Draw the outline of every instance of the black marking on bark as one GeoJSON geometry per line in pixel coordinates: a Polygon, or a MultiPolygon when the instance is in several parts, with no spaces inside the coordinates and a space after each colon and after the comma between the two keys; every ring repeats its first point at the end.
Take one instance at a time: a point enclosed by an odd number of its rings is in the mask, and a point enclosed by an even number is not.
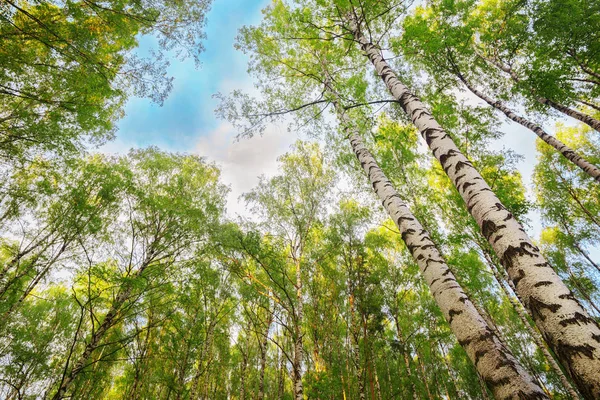
{"type": "Polygon", "coordinates": [[[442,272],[442,276],[445,276],[451,273],[451,271],[449,268],[443,273],[442,272]]]}
{"type": "Polygon", "coordinates": [[[477,350],[474,356],[475,360],[474,359],[474,364],[477,365],[482,357],[490,351],[486,349],[486,350],[477,350]]]}
{"type": "Polygon", "coordinates": [[[508,212],[507,216],[503,219],[503,221],[507,221],[513,218],[513,217],[512,213],[508,212]]]}
{"type": "Polygon", "coordinates": [[[440,155],[439,160],[442,166],[445,166],[449,158],[456,156],[458,153],[456,150],[452,149],[450,149],[447,153],[440,155]]]}
{"type": "Polygon", "coordinates": [[[462,174],[464,175],[461,175],[455,178],[455,183],[458,185],[462,179],[466,177],[466,174],[462,174]]]}
{"type": "Polygon", "coordinates": [[[495,207],[496,207],[498,211],[502,211],[503,210],[507,211],[506,207],[501,204],[502,203],[497,202],[496,204],[495,202],[495,207]]]}
{"type": "Polygon", "coordinates": [[[489,241],[491,236],[502,229],[506,228],[506,225],[496,225],[493,221],[489,220],[487,220],[483,222],[481,230],[485,238],[489,241]]]}
{"type": "Polygon", "coordinates": [[[504,235],[499,235],[494,239],[494,243],[495,243],[501,239],[504,235]]]}
{"type": "Polygon", "coordinates": [[[583,345],[575,345],[566,343],[563,341],[559,341],[557,345],[557,353],[561,359],[566,360],[571,360],[572,358],[584,356],[594,360],[594,349],[591,345],[587,344],[583,345]]]}
{"type": "Polygon", "coordinates": [[[537,257],[539,250],[534,246],[527,242],[521,242],[519,246],[508,246],[504,252],[501,258],[502,264],[508,269],[512,268],[518,258],[525,256],[533,257],[537,257]]]}
{"type": "Polygon", "coordinates": [[[406,237],[407,239],[408,235],[416,233],[414,229],[408,229],[403,232],[402,232],[401,236],[404,242],[405,241],[406,243],[406,237]]]}
{"type": "Polygon", "coordinates": [[[402,216],[397,219],[397,224],[400,225],[401,225],[401,221],[405,220],[409,221],[413,221],[414,219],[412,217],[408,217],[402,216]]]}
{"type": "Polygon", "coordinates": [[[466,166],[468,166],[468,164],[466,162],[460,161],[456,163],[455,168],[455,173],[456,173],[462,169],[466,166]]]}
{"type": "Polygon", "coordinates": [[[475,183],[469,182],[465,182],[463,186],[462,187],[462,191],[465,192],[466,192],[467,188],[471,186],[475,185],[475,183]]]}
{"type": "Polygon", "coordinates": [[[512,279],[512,280],[515,286],[516,288],[521,280],[525,277],[525,273],[524,270],[520,269],[517,271],[519,275],[512,279]]]}
{"type": "Polygon", "coordinates": [[[542,281],[535,283],[533,286],[537,288],[537,287],[548,286],[552,285],[554,283],[550,281],[542,281]]]}
{"type": "Polygon", "coordinates": [[[450,324],[451,324],[455,316],[458,315],[462,314],[464,312],[461,310],[457,310],[452,309],[450,310],[448,316],[449,314],[448,320],[450,324]]]}
{"type": "Polygon", "coordinates": [[[443,280],[445,281],[441,282],[444,283],[451,281],[454,281],[454,278],[453,277],[449,277],[443,280]]]}
{"type": "Polygon", "coordinates": [[[575,297],[571,291],[570,293],[566,294],[559,295],[558,297],[561,299],[568,299],[573,301],[577,301],[575,297]]]}
{"type": "Polygon", "coordinates": [[[578,312],[575,312],[573,317],[562,321],[560,321],[560,325],[564,327],[575,324],[581,326],[582,324],[584,325],[595,322],[592,318],[591,318],[578,312]]]}
{"type": "Polygon", "coordinates": [[[425,140],[429,147],[431,144],[431,142],[437,138],[432,136],[434,135],[436,130],[433,128],[429,128],[422,131],[422,134],[425,140]]]}
{"type": "Polygon", "coordinates": [[[547,318],[543,314],[543,309],[548,310],[552,313],[556,313],[562,306],[559,304],[549,304],[542,301],[532,296],[531,296],[529,300],[529,307],[531,310],[534,320],[539,320],[543,321],[547,318]]]}

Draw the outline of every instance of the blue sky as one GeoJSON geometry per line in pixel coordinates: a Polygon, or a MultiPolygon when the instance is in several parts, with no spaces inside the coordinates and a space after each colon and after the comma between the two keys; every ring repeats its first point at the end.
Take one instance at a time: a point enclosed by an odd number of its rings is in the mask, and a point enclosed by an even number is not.
{"type": "MultiPolygon", "coordinates": [[[[252,80],[247,73],[248,58],[241,52],[234,49],[235,38],[243,25],[257,25],[262,17],[261,11],[272,0],[215,0],[207,17],[205,50],[200,56],[201,66],[197,69],[193,60],[180,61],[171,56],[168,75],[174,77],[173,88],[162,107],[146,99],[130,98],[125,108],[126,115],[118,124],[117,139],[102,147],[101,151],[109,153],[126,153],[130,148],[145,147],[153,145],[165,150],[198,154],[219,165],[222,171],[221,180],[232,188],[227,199],[229,216],[248,215],[243,202],[239,201],[239,196],[253,188],[257,184],[259,175],[273,175],[277,170],[277,158],[290,148],[296,137],[288,133],[284,125],[270,125],[263,136],[239,141],[234,140],[236,132],[231,125],[216,118],[214,110],[219,102],[211,96],[218,92],[229,93],[235,89],[252,90],[252,80]]],[[[138,53],[143,56],[155,45],[153,38],[141,38],[138,53]]]]}
{"type": "MultiPolygon", "coordinates": [[[[206,30],[207,38],[204,42],[205,50],[201,56],[202,66],[197,69],[191,59],[183,62],[173,59],[168,70],[169,75],[175,78],[172,92],[161,107],[145,99],[131,98],[125,108],[126,116],[118,123],[117,147],[142,147],[150,145],[156,145],[164,149],[176,151],[188,151],[195,146],[199,136],[206,135],[218,128],[220,123],[215,117],[214,112],[217,102],[211,95],[220,91],[229,91],[236,83],[244,86],[250,84],[246,73],[247,57],[232,47],[239,28],[246,25],[259,23],[261,16],[260,10],[270,2],[269,0],[215,0],[208,15],[206,30]]],[[[146,38],[141,41],[140,52],[146,51],[154,42],[150,39],[146,38]]],[[[116,150],[113,146],[109,146],[109,151],[116,150]]]]}
{"type": "MultiPolygon", "coordinates": [[[[230,125],[217,119],[214,113],[218,101],[211,96],[218,92],[228,93],[234,89],[252,90],[252,81],[246,72],[248,58],[233,47],[239,28],[245,25],[259,24],[262,10],[271,0],[215,0],[209,13],[206,29],[207,38],[204,42],[205,50],[201,57],[202,67],[197,68],[192,60],[182,61],[172,59],[167,73],[175,78],[173,89],[161,107],[145,99],[131,98],[126,105],[126,115],[118,124],[117,139],[103,147],[102,151],[123,153],[134,147],[143,147],[154,145],[166,150],[199,154],[218,164],[222,170],[222,180],[232,188],[228,200],[228,208],[231,215],[246,214],[243,204],[237,200],[241,194],[250,190],[258,181],[258,176],[262,174],[270,175],[276,172],[278,156],[284,153],[295,140],[295,136],[287,133],[285,126],[270,126],[264,136],[235,142],[234,137],[236,133],[230,125]]],[[[535,161],[535,138],[532,133],[514,123],[504,123],[502,129],[506,135],[494,145],[512,149],[525,156],[519,167],[528,190],[532,190],[531,175],[535,161]]],[[[529,228],[534,236],[538,235],[541,228],[538,215],[532,214],[529,228]]],[[[154,45],[153,40],[141,39],[140,52],[145,53],[154,45]]],[[[550,127],[554,124],[550,122],[545,126],[550,127]]]]}

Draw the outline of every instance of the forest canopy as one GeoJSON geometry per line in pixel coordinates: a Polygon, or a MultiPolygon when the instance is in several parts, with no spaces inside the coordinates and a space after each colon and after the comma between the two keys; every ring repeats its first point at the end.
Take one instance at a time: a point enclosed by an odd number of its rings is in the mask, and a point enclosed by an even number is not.
{"type": "MultiPolygon", "coordinates": [[[[496,399],[600,399],[600,1],[580,0],[264,0],[259,20],[231,28],[231,59],[214,58],[224,39],[210,35],[211,16],[241,14],[231,0],[3,0],[0,4],[0,399],[191,399],[279,400],[496,399]],[[153,111],[189,86],[177,63],[191,63],[195,75],[209,74],[202,64],[219,63],[209,80],[228,80],[216,94],[212,84],[197,89],[214,98],[214,116],[234,134],[212,138],[177,125],[183,114],[169,114],[164,137],[187,151],[179,151],[151,142],[115,153],[105,146],[123,139],[122,124],[131,103],[144,100],[153,111]],[[216,157],[218,150],[233,153],[234,143],[245,143],[246,158],[260,166],[237,179],[252,184],[234,204],[230,169],[216,157]],[[278,153],[265,142],[275,127],[282,127],[289,147],[278,153]],[[242,84],[229,76],[240,58],[248,69],[242,84]],[[210,145],[190,149],[187,140],[195,135],[210,145]],[[511,137],[530,144],[535,153],[514,145],[511,137]],[[269,172],[257,158],[277,160],[269,172]]],[[[183,106],[201,115],[208,105],[188,94],[183,106]]]]}

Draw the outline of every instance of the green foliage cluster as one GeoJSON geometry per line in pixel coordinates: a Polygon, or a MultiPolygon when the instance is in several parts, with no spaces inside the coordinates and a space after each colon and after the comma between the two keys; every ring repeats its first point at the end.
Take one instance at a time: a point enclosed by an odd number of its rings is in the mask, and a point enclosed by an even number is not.
{"type": "Polygon", "coordinates": [[[199,156],[164,152],[156,148],[133,150],[123,157],[84,153],[88,145],[110,139],[128,96],[147,96],[160,103],[170,88],[164,56],[143,60],[134,56],[140,35],[156,35],[162,50],[197,59],[208,1],[109,0],[32,1],[6,0],[0,6],[0,365],[0,397],[8,399],[224,399],[489,399],[491,394],[443,316],[395,224],[382,210],[330,110],[345,109],[397,192],[423,226],[489,329],[555,400],[573,398],[567,383],[493,250],[439,162],[426,151],[415,127],[381,85],[344,24],[351,15],[361,18],[367,36],[427,104],[435,117],[514,217],[531,226],[541,214],[540,249],[596,322],[600,317],[599,268],[600,212],[598,182],[540,140],[531,196],[520,171],[522,158],[513,150],[499,147],[505,126],[493,110],[460,90],[472,85],[540,123],[572,111],[590,118],[578,124],[563,123],[554,128],[555,136],[594,165],[600,164],[600,142],[592,126],[600,109],[600,12],[596,3],[583,0],[433,0],[413,5],[389,0],[274,0],[265,10],[260,26],[242,28],[236,46],[247,54],[260,99],[239,91],[223,96],[218,113],[239,128],[241,138],[261,133],[267,124],[293,112],[292,132],[309,131],[321,141],[299,141],[278,160],[278,174],[262,178],[244,197],[248,219],[226,217],[227,192],[217,167],[199,156]]]}

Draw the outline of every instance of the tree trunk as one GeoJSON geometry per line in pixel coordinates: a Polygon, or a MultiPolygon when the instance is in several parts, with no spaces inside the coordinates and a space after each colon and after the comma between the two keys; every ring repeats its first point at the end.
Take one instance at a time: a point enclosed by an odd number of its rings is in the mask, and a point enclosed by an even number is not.
{"type": "Polygon", "coordinates": [[[399,323],[399,319],[397,315],[394,315],[394,321],[396,326],[396,330],[398,339],[402,346],[402,353],[407,373],[408,379],[409,379],[412,391],[412,395],[414,400],[418,400],[418,393],[415,386],[410,365],[408,344],[406,342],[402,333],[399,323]]]}
{"type": "Polygon", "coordinates": [[[598,111],[600,111],[600,106],[597,105],[587,101],[583,100],[578,100],[579,103],[586,105],[598,111]]]}
{"type": "Polygon", "coordinates": [[[513,296],[506,285],[510,285],[510,281],[507,282],[503,277],[501,277],[495,263],[488,254],[485,254],[487,261],[498,284],[513,306],[519,318],[532,338],[534,342],[542,352],[553,370],[559,378],[564,388],[574,400],[579,399],[579,396],[550,352],[540,333],[531,325],[526,314],[526,311],[519,299],[513,296]]]}
{"type": "Polygon", "coordinates": [[[426,231],[411,213],[362,141],[355,129],[349,130],[349,119],[340,105],[335,103],[341,123],[348,135],[353,150],[386,210],[400,231],[402,238],[418,265],[431,291],[433,296],[454,333],[478,371],[479,370],[498,400],[527,396],[531,399],[543,399],[547,398],[541,389],[506,348],[501,343],[478,313],[458,283],[426,231]]]}
{"type": "Polygon", "coordinates": [[[72,382],[85,367],[92,354],[99,346],[106,333],[113,325],[118,316],[122,304],[129,296],[131,290],[126,290],[118,295],[100,326],[92,336],[90,341],[86,346],[80,357],[69,373],[64,378],[57,392],[53,397],[53,400],[59,400],[65,398],[68,389],[72,382]]]}
{"type": "MultiPolygon", "coordinates": [[[[394,97],[400,104],[420,132],[467,205],[469,211],[478,223],[484,236],[488,240],[504,266],[525,304],[530,309],[536,324],[587,400],[600,398],[600,327],[586,312],[532,242],[521,225],[503,205],[468,159],[462,154],[452,139],[434,119],[424,105],[397,77],[386,62],[377,47],[370,43],[360,31],[356,20],[350,20],[350,28],[359,44],[394,97]]],[[[533,386],[526,390],[541,390],[528,375],[525,381],[533,386]]],[[[490,387],[498,399],[505,395],[496,395],[496,388],[490,387]]],[[[381,181],[379,176],[374,179],[374,184],[381,181]]],[[[490,384],[485,372],[482,377],[490,384]]],[[[390,194],[384,198],[388,203],[390,194]]],[[[386,185],[392,185],[385,179],[386,185]]]]}
{"type": "Polygon", "coordinates": [[[558,139],[544,131],[541,127],[526,119],[517,115],[509,108],[505,106],[499,101],[495,101],[483,93],[476,89],[458,72],[458,77],[471,92],[484,101],[496,109],[504,113],[510,119],[516,122],[535,133],[541,139],[546,143],[554,148],[567,159],[577,166],[596,181],[600,182],[600,168],[589,162],[563,143],[558,139]]]}
{"type": "MultiPolygon", "coordinates": [[[[456,397],[457,399],[461,395],[457,384],[456,379],[453,374],[453,372],[447,357],[447,355],[445,351],[441,342],[439,342],[439,345],[442,357],[452,384],[456,397]]],[[[449,399],[453,398],[449,393],[448,397],[449,399]]]]}
{"type": "Polygon", "coordinates": [[[376,396],[377,396],[376,399],[378,400],[382,400],[382,393],[380,384],[379,379],[375,365],[373,362],[372,369],[373,373],[375,382],[376,396]]]}
{"type": "MultiPolygon", "coordinates": [[[[100,343],[109,329],[113,326],[117,319],[122,306],[131,295],[132,287],[127,287],[120,291],[111,306],[104,319],[98,328],[93,334],[89,342],[86,346],[82,354],[69,373],[64,376],[58,390],[52,399],[55,400],[60,400],[64,398],[70,385],[76,377],[86,366],[93,352],[99,347],[100,343]]],[[[138,270],[134,276],[134,279],[140,276],[148,265],[146,261],[138,270]]]]}
{"type": "Polygon", "coordinates": [[[245,389],[246,391],[245,382],[246,375],[247,361],[247,353],[242,353],[243,356],[240,373],[240,387],[239,400],[245,400],[245,389]]]}
{"type": "Polygon", "coordinates": [[[268,315],[266,327],[260,346],[261,356],[260,363],[260,367],[258,389],[257,400],[264,400],[264,380],[266,367],[268,344],[269,332],[270,328],[273,318],[274,309],[272,310],[268,310],[268,315]]]}
{"type": "Polygon", "coordinates": [[[278,400],[282,400],[284,396],[285,392],[285,357],[282,351],[280,349],[279,351],[280,355],[279,359],[278,380],[278,400]]]}
{"type": "Polygon", "coordinates": [[[296,296],[297,300],[296,313],[294,320],[295,325],[294,346],[293,371],[292,370],[294,381],[294,400],[303,400],[302,368],[303,356],[303,341],[302,330],[303,310],[302,287],[301,267],[299,261],[296,261],[296,296]]]}
{"type": "Polygon", "coordinates": [[[417,359],[419,367],[421,374],[421,378],[426,390],[427,395],[429,400],[433,400],[433,396],[432,396],[428,382],[428,376],[426,372],[423,364],[421,355],[419,353],[417,349],[417,359]]]}
{"type": "MultiPolygon", "coordinates": [[[[585,123],[593,129],[600,132],[600,121],[588,115],[563,105],[541,96],[537,96],[536,100],[540,103],[548,106],[566,115],[585,123]]],[[[509,74],[513,80],[517,83],[521,82],[521,79],[513,69],[496,60],[485,59],[503,71],[509,74]]]]}
{"type": "Polygon", "coordinates": [[[215,322],[211,321],[207,329],[205,341],[204,341],[201,352],[196,364],[196,370],[192,379],[192,383],[190,393],[190,399],[195,400],[199,398],[201,389],[200,386],[200,379],[205,373],[208,368],[208,365],[212,356],[212,350],[215,322]],[[202,364],[206,358],[207,361],[207,366],[205,369],[202,364]]]}

